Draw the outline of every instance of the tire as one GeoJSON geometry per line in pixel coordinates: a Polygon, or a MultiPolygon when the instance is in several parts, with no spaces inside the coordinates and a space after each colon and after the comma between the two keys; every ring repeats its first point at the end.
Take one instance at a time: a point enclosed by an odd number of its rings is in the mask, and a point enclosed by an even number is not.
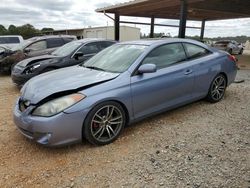
{"type": "Polygon", "coordinates": [[[241,49],[239,53],[239,55],[242,55],[243,53],[243,49],[241,49]]]}
{"type": "Polygon", "coordinates": [[[210,86],[208,94],[206,98],[206,100],[212,103],[215,103],[221,101],[224,96],[226,89],[227,85],[227,81],[225,76],[222,74],[218,74],[213,80],[210,86]]]}
{"type": "Polygon", "coordinates": [[[110,143],[116,140],[120,134],[124,127],[126,123],[126,116],[125,112],[123,108],[119,103],[112,101],[109,101],[101,103],[93,108],[87,116],[83,125],[83,136],[91,143],[95,145],[105,145],[110,143]]]}

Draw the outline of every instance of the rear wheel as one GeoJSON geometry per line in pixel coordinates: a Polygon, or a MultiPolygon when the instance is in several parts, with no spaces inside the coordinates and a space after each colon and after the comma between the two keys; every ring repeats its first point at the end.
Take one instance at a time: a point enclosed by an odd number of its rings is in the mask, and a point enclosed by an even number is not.
{"type": "Polygon", "coordinates": [[[239,55],[242,55],[243,53],[243,49],[241,49],[239,53],[239,55]]]}
{"type": "Polygon", "coordinates": [[[123,128],[126,122],[126,116],[124,111],[122,107],[119,103],[111,101],[107,102],[105,102],[100,104],[93,108],[89,114],[87,116],[83,126],[83,134],[86,139],[91,143],[97,145],[103,145],[108,144],[112,142],[117,139],[123,128]]]}
{"type": "Polygon", "coordinates": [[[216,76],[212,82],[207,96],[207,100],[210,102],[215,103],[220,101],[224,96],[226,88],[227,85],[225,76],[222,74],[220,74],[216,76]]]}

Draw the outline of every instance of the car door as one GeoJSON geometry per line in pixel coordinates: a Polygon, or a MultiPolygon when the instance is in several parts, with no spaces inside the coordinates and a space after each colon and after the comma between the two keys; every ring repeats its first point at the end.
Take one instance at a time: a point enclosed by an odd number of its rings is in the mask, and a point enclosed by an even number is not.
{"type": "Polygon", "coordinates": [[[27,46],[24,50],[24,52],[28,57],[32,57],[42,55],[44,55],[44,50],[48,49],[47,48],[47,45],[46,40],[38,40],[40,41],[36,41],[27,46]]]}
{"type": "Polygon", "coordinates": [[[197,45],[189,43],[183,43],[183,45],[185,49],[188,56],[189,62],[193,65],[193,69],[195,78],[195,82],[194,86],[193,97],[197,99],[205,97],[207,95],[211,82],[218,72],[219,67],[220,69],[220,64],[217,62],[221,60],[217,58],[216,54],[215,54],[207,49],[197,45]]]}
{"type": "Polygon", "coordinates": [[[131,77],[131,90],[134,113],[134,118],[139,118],[152,113],[184,103],[192,98],[192,93],[194,85],[194,80],[193,67],[186,60],[186,54],[183,47],[181,43],[175,43],[171,44],[166,44],[156,48],[151,51],[145,58],[142,62],[142,64],[155,64],[158,70],[154,73],[136,74],[131,77]]]}

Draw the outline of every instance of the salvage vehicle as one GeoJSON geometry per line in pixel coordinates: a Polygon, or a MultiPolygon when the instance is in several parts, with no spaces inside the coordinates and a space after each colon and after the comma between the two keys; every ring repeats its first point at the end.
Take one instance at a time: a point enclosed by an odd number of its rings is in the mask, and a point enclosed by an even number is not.
{"type": "Polygon", "coordinates": [[[100,39],[81,39],[83,40],[72,41],[59,48],[49,55],[38,56],[32,58],[26,59],[16,64],[12,70],[11,76],[13,83],[19,86],[23,85],[27,81],[31,78],[39,74],[54,70],[60,68],[76,65],[85,61],[93,56],[100,51],[107,47],[116,43],[115,41],[100,39]]]}
{"type": "Polygon", "coordinates": [[[22,36],[18,35],[3,35],[1,36],[0,37],[0,45],[3,46],[10,48],[16,47],[17,46],[23,43],[24,41],[22,36]]]}
{"type": "Polygon", "coordinates": [[[48,146],[59,146],[82,141],[85,137],[91,144],[102,145],[111,143],[119,136],[124,126],[161,112],[175,108],[204,98],[213,103],[220,101],[223,97],[228,86],[234,81],[237,71],[235,57],[225,52],[210,47],[197,41],[185,39],[167,39],[163,40],[155,40],[135,41],[119,43],[105,49],[83,64],[62,69],[42,74],[28,81],[21,90],[21,95],[17,100],[14,110],[14,121],[17,127],[22,134],[38,143],[48,146]]]}
{"type": "Polygon", "coordinates": [[[0,46],[0,60],[6,57],[12,52],[11,49],[5,46],[0,46]]]}
{"type": "Polygon", "coordinates": [[[58,48],[58,47],[62,46],[67,43],[73,41],[71,40],[76,40],[76,36],[66,35],[53,35],[49,36],[34,37],[25,41],[25,42],[11,49],[11,53],[6,57],[0,60],[0,72],[11,72],[11,70],[15,64],[24,59],[36,56],[48,54],[52,52],[58,48]]]}
{"type": "Polygon", "coordinates": [[[226,51],[231,54],[239,54],[239,55],[243,53],[244,48],[243,45],[242,45],[235,41],[223,40],[225,41],[218,41],[212,46],[220,50],[222,50],[226,51]]]}

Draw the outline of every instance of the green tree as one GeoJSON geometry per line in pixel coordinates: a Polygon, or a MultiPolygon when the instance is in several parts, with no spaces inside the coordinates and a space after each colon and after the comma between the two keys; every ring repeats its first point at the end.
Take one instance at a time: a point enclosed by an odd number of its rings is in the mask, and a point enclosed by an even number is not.
{"type": "Polygon", "coordinates": [[[43,28],[42,27],[41,32],[51,32],[55,30],[52,28],[43,28]]]}
{"type": "Polygon", "coordinates": [[[8,34],[8,32],[6,28],[2,25],[0,25],[0,35],[4,35],[8,34]]]}
{"type": "Polygon", "coordinates": [[[27,24],[17,27],[18,33],[25,39],[33,37],[37,35],[38,32],[39,34],[39,30],[35,29],[34,26],[33,26],[30,24],[27,24]]]}
{"type": "Polygon", "coordinates": [[[11,35],[18,35],[19,34],[16,26],[14,25],[10,25],[8,28],[8,33],[11,35]]]}

